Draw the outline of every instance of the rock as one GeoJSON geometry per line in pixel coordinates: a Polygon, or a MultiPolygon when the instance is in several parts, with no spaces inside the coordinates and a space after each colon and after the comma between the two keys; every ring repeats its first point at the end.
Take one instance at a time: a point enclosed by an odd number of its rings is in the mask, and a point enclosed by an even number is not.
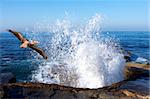
{"type": "Polygon", "coordinates": [[[0,98],[4,99],[7,98],[25,98],[34,99],[38,98],[45,99],[86,99],[148,99],[150,98],[149,89],[150,91],[149,83],[150,79],[148,74],[149,70],[148,66],[144,67],[140,66],[141,65],[128,63],[125,69],[126,80],[113,84],[112,85],[101,88],[94,89],[84,88],[77,88],[69,87],[61,85],[53,84],[33,83],[13,83],[1,84],[0,91],[0,98]],[[131,78],[133,77],[134,79],[131,78]]]}
{"type": "Polygon", "coordinates": [[[7,83],[15,83],[16,81],[16,80],[15,76],[11,73],[0,73],[0,84],[7,83]]]}
{"type": "Polygon", "coordinates": [[[32,83],[18,83],[6,84],[2,85],[1,93],[5,93],[0,97],[3,98],[31,98],[29,99],[36,98],[41,98],[48,99],[46,98],[53,99],[111,99],[118,99],[135,98],[145,98],[149,97],[148,90],[149,89],[144,90],[142,89],[143,87],[140,88],[141,92],[136,90],[137,86],[137,85],[128,81],[123,81],[118,83],[117,83],[107,87],[95,89],[81,88],[76,88],[59,85],[53,84],[32,83]],[[128,87],[129,85],[133,87],[135,88],[128,87]]]}
{"type": "Polygon", "coordinates": [[[124,72],[125,76],[125,79],[134,79],[142,77],[149,77],[149,75],[150,65],[142,64],[128,62],[128,64],[127,62],[125,68],[124,72]]]}
{"type": "Polygon", "coordinates": [[[150,64],[143,64],[137,63],[127,62],[126,65],[128,67],[133,67],[142,68],[146,70],[150,70],[150,64]]]}

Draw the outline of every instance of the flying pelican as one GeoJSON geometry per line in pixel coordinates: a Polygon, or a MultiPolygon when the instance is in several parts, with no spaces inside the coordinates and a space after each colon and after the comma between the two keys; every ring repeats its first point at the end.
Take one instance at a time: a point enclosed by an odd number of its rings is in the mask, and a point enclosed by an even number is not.
{"type": "Polygon", "coordinates": [[[43,56],[44,59],[48,59],[48,58],[44,51],[36,46],[37,43],[38,45],[38,42],[36,41],[32,41],[30,42],[25,38],[23,36],[20,32],[18,32],[8,29],[9,33],[10,32],[14,35],[20,40],[22,44],[21,44],[20,48],[25,48],[29,47],[37,52],[42,56],[43,56]]]}

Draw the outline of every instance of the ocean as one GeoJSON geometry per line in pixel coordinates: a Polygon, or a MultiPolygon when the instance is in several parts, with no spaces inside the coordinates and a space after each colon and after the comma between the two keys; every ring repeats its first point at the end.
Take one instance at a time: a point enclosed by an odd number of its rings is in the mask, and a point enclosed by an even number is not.
{"type": "Polygon", "coordinates": [[[124,48],[123,49],[128,51],[140,57],[146,58],[146,59],[150,60],[150,32],[140,31],[123,31],[121,32],[109,32],[111,36],[112,35],[114,37],[119,39],[119,41],[120,45],[124,48]]]}
{"type": "MultiPolygon", "coordinates": [[[[43,61],[46,62],[41,58],[42,61],[36,61],[37,59],[32,56],[34,55],[30,55],[34,52],[31,49],[27,48],[28,49],[23,49],[19,48],[20,44],[20,42],[10,33],[6,32],[2,32],[1,34],[0,32],[0,72],[3,73],[9,72],[13,73],[16,77],[18,82],[25,82],[32,81],[33,77],[32,79],[33,72],[35,72],[39,65],[40,63],[41,65],[43,61]]],[[[102,32],[103,36],[107,35],[107,37],[112,38],[116,41],[119,46],[125,50],[130,52],[140,57],[146,58],[146,59],[150,60],[150,51],[149,47],[150,47],[149,41],[150,39],[150,32],[140,31],[118,31],[108,32],[102,32]]],[[[42,36],[43,34],[46,38],[45,34],[43,32],[42,36]]],[[[39,58],[38,60],[40,60],[39,58]]]]}

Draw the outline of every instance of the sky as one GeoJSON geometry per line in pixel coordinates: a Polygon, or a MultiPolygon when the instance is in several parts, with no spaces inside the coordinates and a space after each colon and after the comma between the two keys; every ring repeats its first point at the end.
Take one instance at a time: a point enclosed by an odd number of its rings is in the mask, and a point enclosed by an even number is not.
{"type": "Polygon", "coordinates": [[[44,20],[48,22],[52,23],[58,19],[61,19],[65,17],[67,12],[67,15],[72,22],[76,24],[82,24],[87,21],[90,17],[94,16],[97,13],[102,15],[103,19],[103,30],[106,31],[149,31],[150,15],[150,1],[148,0],[0,0],[0,31],[3,31],[8,28],[11,28],[19,30],[25,30],[23,29],[28,28],[32,29],[35,25],[35,24],[44,20]]]}

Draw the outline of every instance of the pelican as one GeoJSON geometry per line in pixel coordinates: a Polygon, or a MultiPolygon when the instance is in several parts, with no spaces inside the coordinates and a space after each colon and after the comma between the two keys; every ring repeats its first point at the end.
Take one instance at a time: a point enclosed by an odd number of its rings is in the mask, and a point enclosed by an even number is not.
{"type": "Polygon", "coordinates": [[[25,48],[29,47],[37,52],[42,56],[43,56],[44,59],[48,59],[48,58],[44,51],[36,46],[37,43],[38,45],[38,42],[36,41],[30,41],[32,42],[29,41],[25,38],[23,36],[20,32],[17,32],[9,29],[6,31],[8,31],[18,38],[21,42],[22,44],[21,43],[20,48],[25,48]]]}

